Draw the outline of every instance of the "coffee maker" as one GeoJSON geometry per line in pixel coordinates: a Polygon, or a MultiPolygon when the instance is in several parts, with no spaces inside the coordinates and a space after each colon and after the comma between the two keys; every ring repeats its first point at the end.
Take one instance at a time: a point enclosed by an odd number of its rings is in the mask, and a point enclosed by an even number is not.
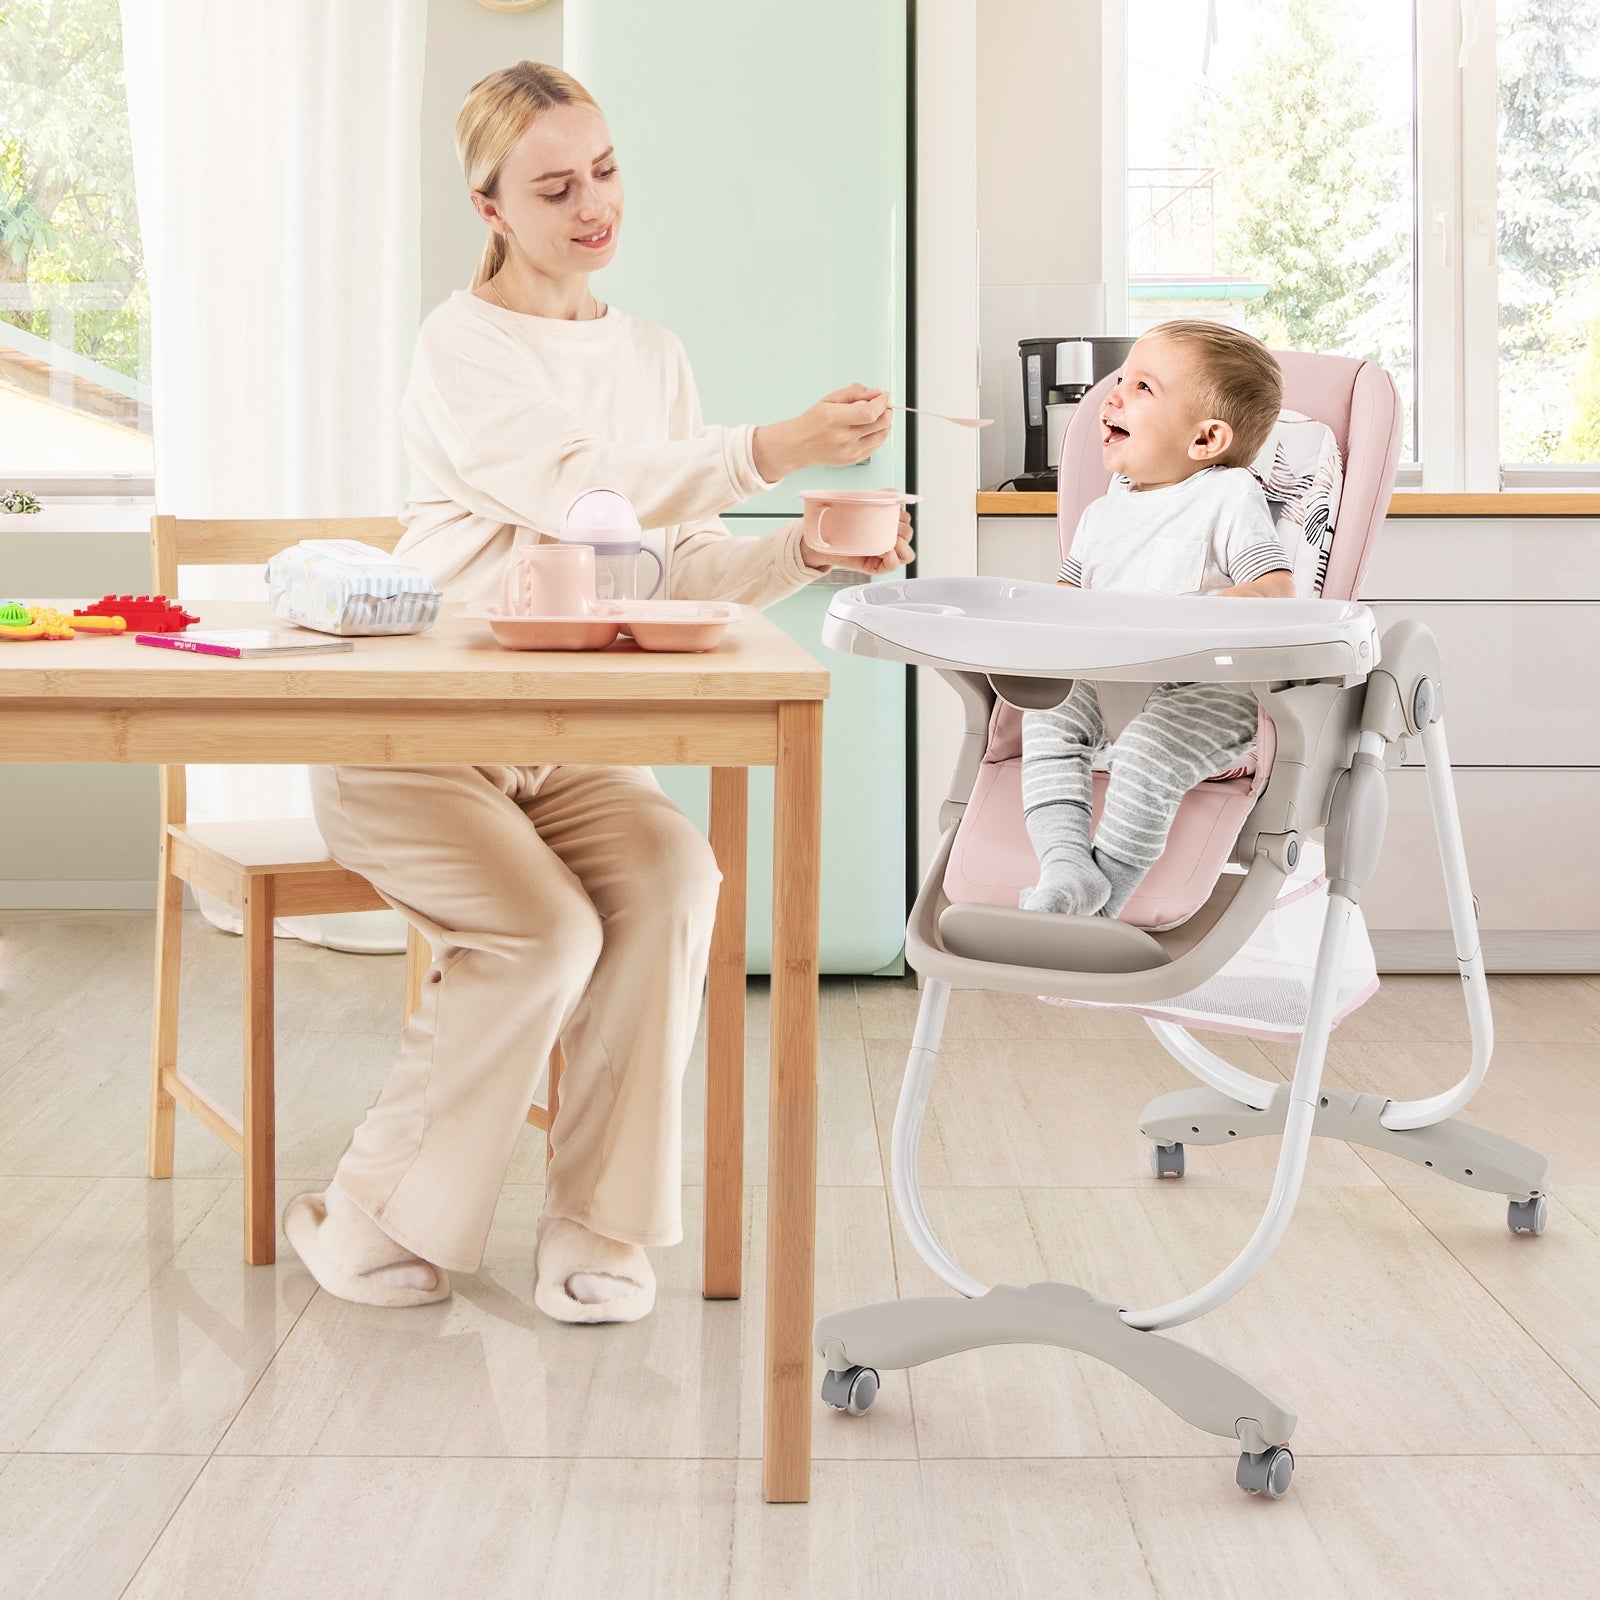
{"type": "Polygon", "coordinates": [[[1023,472],[1012,481],[1018,490],[1053,492],[1056,488],[1060,443],[1075,408],[1094,383],[1118,370],[1135,340],[1126,336],[1087,336],[1070,338],[1035,338],[1018,341],[1023,373],[1025,446],[1023,472]]]}

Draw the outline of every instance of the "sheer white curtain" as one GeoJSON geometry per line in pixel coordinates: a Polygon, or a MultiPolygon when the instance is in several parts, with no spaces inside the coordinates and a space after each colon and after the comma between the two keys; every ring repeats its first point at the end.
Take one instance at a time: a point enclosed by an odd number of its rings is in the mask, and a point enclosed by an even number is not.
{"type": "MultiPolygon", "coordinates": [[[[278,0],[254,5],[198,0],[120,0],[140,219],[152,297],[152,363],[156,493],[160,510],[183,517],[373,516],[398,509],[406,482],[397,411],[420,316],[420,117],[427,0],[278,0]]],[[[196,821],[310,815],[304,768],[190,767],[189,812],[196,821]]],[[[403,920],[386,912],[282,922],[279,930],[345,948],[403,948],[403,920]]],[[[179,584],[185,600],[265,596],[259,569],[186,569],[179,584]]],[[[202,905],[222,922],[227,911],[202,905]]]]}

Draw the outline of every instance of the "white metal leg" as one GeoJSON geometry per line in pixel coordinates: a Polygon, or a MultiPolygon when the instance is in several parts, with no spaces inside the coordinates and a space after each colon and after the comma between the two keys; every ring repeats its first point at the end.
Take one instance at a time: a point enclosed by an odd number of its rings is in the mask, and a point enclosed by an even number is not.
{"type": "Polygon", "coordinates": [[[1394,1131],[1429,1126],[1454,1115],[1471,1100],[1483,1081],[1493,1049],[1493,1023],[1444,727],[1442,719],[1422,727],[1422,737],[1428,786],[1458,964],[1469,1021],[1472,1044],[1471,1062],[1465,1076],[1451,1089],[1423,1099],[1391,1102],[1382,1115],[1383,1126],[1394,1131]]]}
{"type": "MultiPolygon", "coordinates": [[[[1231,1264],[1203,1287],[1179,1299],[1148,1310],[1122,1312],[1123,1319],[1135,1328],[1154,1329],[1176,1326],[1194,1319],[1226,1302],[1254,1277],[1284,1235],[1299,1193],[1308,1156],[1327,1045],[1337,1000],[1345,945],[1355,904],[1346,895],[1333,893],[1329,897],[1296,1068],[1291,1087],[1277,1172],[1265,1212],[1254,1234],[1231,1264]]],[[[1385,740],[1380,733],[1363,731],[1358,742],[1358,754],[1381,758],[1385,740]]],[[[1340,853],[1357,842],[1340,841],[1340,853]]]]}
{"type": "Polygon", "coordinates": [[[917,1176],[918,1145],[948,1004],[949,984],[931,978],[925,984],[891,1135],[891,1184],[900,1220],[919,1255],[944,1282],[968,1298],[985,1294],[987,1286],[965,1273],[948,1254],[934,1232],[924,1209],[917,1176]]]}
{"type": "MultiPolygon", "coordinates": [[[[1222,1304],[1246,1285],[1270,1256],[1288,1227],[1303,1179],[1348,929],[1354,907],[1348,899],[1336,895],[1329,899],[1299,1059],[1292,1085],[1278,1170],[1262,1221],[1235,1261],[1208,1284],[1184,1298],[1150,1310],[1120,1312],[1122,1321],[1132,1328],[1150,1330],[1181,1325],[1222,1304]]],[[[944,1282],[968,1298],[984,1295],[988,1287],[956,1265],[935,1234],[924,1209],[917,1178],[917,1150],[948,1002],[948,985],[931,979],[925,986],[891,1137],[891,1183],[900,1220],[919,1255],[944,1282]]]]}
{"type": "Polygon", "coordinates": [[[1260,1110],[1269,1105],[1279,1084],[1253,1076],[1232,1065],[1202,1045],[1184,1028],[1176,1024],[1146,1017],[1147,1024],[1155,1036],[1180,1063],[1204,1083],[1243,1105],[1260,1110]]]}
{"type": "Polygon", "coordinates": [[[1273,1252],[1285,1232],[1299,1194],[1308,1154],[1327,1043],[1337,996],[1345,942],[1354,906],[1346,897],[1329,896],[1302,1042],[1294,1076],[1276,1176],[1263,1218],[1243,1250],[1228,1267],[1201,1288],[1177,1300],[1146,1310],[1121,1312],[1128,1326],[1149,1330],[1171,1327],[1191,1321],[1227,1301],[1249,1282],[1273,1252]]]}

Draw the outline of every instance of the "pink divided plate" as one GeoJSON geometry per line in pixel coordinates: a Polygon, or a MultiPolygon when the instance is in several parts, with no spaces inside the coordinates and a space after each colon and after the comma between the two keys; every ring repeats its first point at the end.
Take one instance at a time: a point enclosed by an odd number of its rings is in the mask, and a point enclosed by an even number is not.
{"type": "Polygon", "coordinates": [[[616,641],[621,625],[612,608],[607,607],[602,615],[543,617],[511,615],[492,608],[469,609],[462,612],[463,619],[487,621],[498,644],[510,649],[548,651],[602,650],[616,641]]]}
{"type": "Polygon", "coordinates": [[[671,652],[699,652],[711,650],[719,644],[728,625],[739,616],[738,604],[710,601],[666,600],[620,601],[606,608],[629,633],[641,650],[671,652]]]}

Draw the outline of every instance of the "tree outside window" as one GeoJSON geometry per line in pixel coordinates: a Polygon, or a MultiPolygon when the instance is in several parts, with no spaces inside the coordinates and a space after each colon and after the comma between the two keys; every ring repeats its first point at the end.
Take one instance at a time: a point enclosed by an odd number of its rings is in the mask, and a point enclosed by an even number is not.
{"type": "Polygon", "coordinates": [[[1499,115],[1497,188],[1501,460],[1512,463],[1600,463],[1600,0],[1498,0],[1496,39],[1499,115]]]}
{"type": "Polygon", "coordinates": [[[1408,453],[1412,455],[1414,345],[1411,32],[1402,11],[1368,0],[1335,9],[1317,0],[1239,0],[1219,5],[1219,37],[1206,41],[1202,9],[1178,0],[1130,0],[1129,160],[1154,141],[1207,180],[1206,238],[1189,238],[1186,260],[1151,260],[1152,208],[1139,192],[1143,174],[1129,170],[1129,267],[1131,332],[1173,316],[1208,316],[1249,330],[1274,347],[1344,354],[1377,360],[1395,375],[1406,401],[1408,453]]]}
{"type": "MultiPolygon", "coordinates": [[[[1129,0],[1128,186],[1129,327],[1135,332],[1173,315],[1208,315],[1247,328],[1273,345],[1369,357],[1394,372],[1406,400],[1406,452],[1415,460],[1419,345],[1415,19],[1413,8],[1386,0],[1354,0],[1337,8],[1318,0],[1217,0],[1218,36],[1208,41],[1204,8],[1182,0],[1129,0]]],[[[1509,465],[1600,465],[1600,0],[1494,0],[1498,393],[1457,395],[1457,403],[1498,414],[1499,460],[1509,465]]],[[[1456,326],[1451,307],[1434,306],[1433,328],[1456,326]]]]}

